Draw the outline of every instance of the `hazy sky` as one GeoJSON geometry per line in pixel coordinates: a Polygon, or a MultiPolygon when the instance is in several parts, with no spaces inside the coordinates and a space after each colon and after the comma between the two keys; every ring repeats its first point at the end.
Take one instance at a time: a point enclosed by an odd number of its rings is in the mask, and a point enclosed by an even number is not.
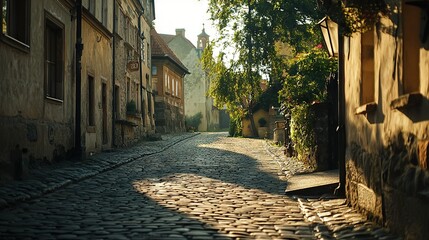
{"type": "Polygon", "coordinates": [[[202,32],[203,24],[204,22],[206,33],[213,39],[216,34],[215,29],[212,25],[212,23],[209,19],[209,15],[207,12],[208,4],[208,0],[155,0],[155,12],[156,16],[155,23],[155,28],[159,34],[169,34],[174,35],[177,28],[184,28],[186,31],[186,38],[190,40],[195,46],[197,41],[197,35],[202,32]]]}

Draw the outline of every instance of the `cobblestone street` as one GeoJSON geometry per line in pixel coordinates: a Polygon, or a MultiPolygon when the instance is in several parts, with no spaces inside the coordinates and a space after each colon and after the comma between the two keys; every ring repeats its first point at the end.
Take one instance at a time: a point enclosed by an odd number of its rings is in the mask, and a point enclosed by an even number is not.
{"type": "Polygon", "coordinates": [[[283,194],[288,180],[276,157],[267,150],[267,142],[259,139],[228,138],[226,133],[203,133],[180,141],[170,147],[151,155],[138,157],[120,166],[107,170],[81,181],[77,181],[52,192],[30,200],[10,205],[0,210],[0,239],[7,239],[246,239],[250,238],[269,239],[397,239],[385,229],[367,220],[364,216],[347,206],[344,199],[326,199],[292,198],[283,194]]]}

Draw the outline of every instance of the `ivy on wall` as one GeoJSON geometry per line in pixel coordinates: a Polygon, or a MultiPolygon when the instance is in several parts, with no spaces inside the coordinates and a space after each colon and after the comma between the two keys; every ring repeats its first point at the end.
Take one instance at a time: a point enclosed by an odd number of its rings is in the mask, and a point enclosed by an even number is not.
{"type": "Polygon", "coordinates": [[[378,22],[380,17],[388,14],[389,10],[389,5],[383,0],[342,0],[335,3],[331,0],[318,0],[318,4],[320,9],[328,16],[340,26],[340,29],[343,35],[349,36],[356,32],[364,32],[373,28],[374,25],[378,22]]]}

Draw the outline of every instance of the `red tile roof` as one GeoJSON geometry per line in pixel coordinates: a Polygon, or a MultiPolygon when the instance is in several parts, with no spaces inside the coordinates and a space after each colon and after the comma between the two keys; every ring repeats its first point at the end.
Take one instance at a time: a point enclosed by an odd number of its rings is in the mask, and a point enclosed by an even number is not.
{"type": "Polygon", "coordinates": [[[152,54],[152,58],[166,58],[173,62],[175,64],[180,68],[186,73],[189,74],[189,71],[174,53],[168,46],[167,44],[156,31],[155,29],[151,29],[151,45],[152,49],[151,50],[152,54]]]}

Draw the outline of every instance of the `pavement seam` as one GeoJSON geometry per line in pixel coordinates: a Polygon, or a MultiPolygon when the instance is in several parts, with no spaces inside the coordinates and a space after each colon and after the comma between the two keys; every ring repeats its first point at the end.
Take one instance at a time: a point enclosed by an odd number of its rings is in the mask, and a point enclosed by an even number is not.
{"type": "MultiPolygon", "coordinates": [[[[157,150],[150,152],[139,154],[138,156],[130,157],[123,161],[113,162],[113,164],[110,160],[108,165],[100,169],[96,169],[92,170],[88,173],[69,179],[60,180],[60,183],[52,183],[50,186],[49,184],[44,188],[40,191],[28,194],[24,193],[18,194],[15,198],[9,199],[0,199],[0,210],[17,205],[17,204],[22,203],[36,199],[42,197],[46,195],[64,188],[72,184],[80,182],[88,179],[100,174],[117,168],[124,165],[145,157],[160,153],[181,142],[196,136],[201,133],[195,133],[193,134],[187,135],[178,139],[174,139],[169,143],[165,146],[157,150]]],[[[94,167],[95,163],[88,166],[86,167],[94,167]]]]}

